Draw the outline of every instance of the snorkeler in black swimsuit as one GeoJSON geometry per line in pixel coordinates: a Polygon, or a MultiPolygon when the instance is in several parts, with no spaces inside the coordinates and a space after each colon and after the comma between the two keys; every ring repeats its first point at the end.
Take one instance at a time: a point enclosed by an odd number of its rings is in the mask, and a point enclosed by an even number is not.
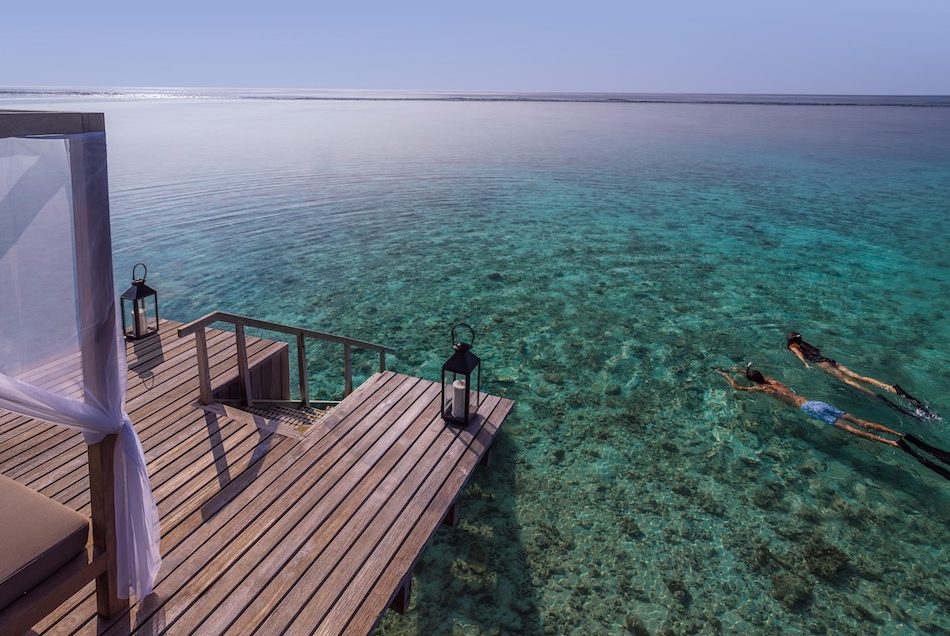
{"type": "Polygon", "coordinates": [[[822,355],[819,348],[803,340],[801,334],[794,332],[787,335],[787,348],[800,359],[807,368],[812,363],[834,378],[864,393],[875,397],[900,412],[921,419],[941,420],[943,418],[929,409],[926,405],[906,392],[903,388],[896,384],[892,385],[870,377],[861,375],[849,369],[835,360],[822,355]],[[860,383],[873,386],[906,399],[915,408],[914,412],[908,411],[886,397],[876,393],[860,383]]]}
{"type": "Polygon", "coordinates": [[[798,355],[792,348],[795,344],[806,361],[814,364],[827,363],[834,367],[838,367],[837,361],[823,356],[818,348],[803,340],[800,334],[790,334],[788,338],[787,347],[798,355]]]}

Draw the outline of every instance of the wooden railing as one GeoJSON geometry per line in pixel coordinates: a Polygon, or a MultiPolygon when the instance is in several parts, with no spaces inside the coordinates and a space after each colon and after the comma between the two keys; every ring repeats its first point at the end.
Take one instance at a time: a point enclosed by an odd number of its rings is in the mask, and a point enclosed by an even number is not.
{"type": "MultiPolygon", "coordinates": [[[[297,351],[297,362],[300,400],[294,403],[309,407],[312,402],[334,403],[328,400],[310,400],[305,342],[307,338],[343,344],[344,395],[349,395],[353,390],[352,367],[352,348],[379,352],[379,372],[386,370],[386,354],[396,352],[393,348],[377,344],[332,334],[270,322],[224,312],[216,311],[179,328],[177,334],[181,337],[194,333],[196,340],[200,394],[200,402],[208,405],[213,399],[205,329],[211,324],[221,322],[233,325],[235,332],[239,380],[244,404],[252,407],[255,401],[251,393],[251,380],[247,352],[245,329],[248,327],[288,334],[296,337],[297,351]]],[[[278,400],[256,400],[260,403],[272,403],[283,402],[278,400]]]]}

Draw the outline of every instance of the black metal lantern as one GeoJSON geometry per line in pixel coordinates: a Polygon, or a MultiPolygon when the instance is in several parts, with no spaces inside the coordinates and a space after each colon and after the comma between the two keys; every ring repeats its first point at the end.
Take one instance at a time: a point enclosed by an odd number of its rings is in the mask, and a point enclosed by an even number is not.
{"type": "Polygon", "coordinates": [[[128,340],[137,340],[158,332],[158,311],[157,292],[145,283],[148,268],[142,263],[138,263],[132,269],[132,286],[121,295],[123,333],[128,340]],[[144,269],[141,278],[136,278],[136,270],[140,266],[144,269]]]}
{"type": "Polygon", "coordinates": [[[467,426],[472,412],[477,410],[479,404],[478,397],[480,393],[480,359],[471,351],[475,337],[475,332],[469,325],[461,323],[453,326],[451,333],[454,353],[442,366],[441,382],[442,416],[443,420],[450,423],[467,426]],[[468,329],[472,338],[467,342],[457,339],[456,332],[460,328],[468,329]],[[471,375],[476,372],[476,386],[475,399],[471,399],[472,394],[471,375]],[[450,395],[446,394],[446,373],[452,373],[450,395]]]}

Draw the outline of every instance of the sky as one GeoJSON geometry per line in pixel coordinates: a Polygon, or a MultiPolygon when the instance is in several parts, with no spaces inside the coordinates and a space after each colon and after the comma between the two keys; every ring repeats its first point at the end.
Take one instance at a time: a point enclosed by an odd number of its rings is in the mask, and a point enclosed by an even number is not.
{"type": "Polygon", "coordinates": [[[724,0],[584,1],[484,0],[466,1],[259,0],[253,3],[192,0],[66,2],[5,2],[0,23],[0,86],[122,87],[127,86],[354,89],[414,89],[480,91],[677,92],[827,94],[950,94],[950,0],[724,0]]]}

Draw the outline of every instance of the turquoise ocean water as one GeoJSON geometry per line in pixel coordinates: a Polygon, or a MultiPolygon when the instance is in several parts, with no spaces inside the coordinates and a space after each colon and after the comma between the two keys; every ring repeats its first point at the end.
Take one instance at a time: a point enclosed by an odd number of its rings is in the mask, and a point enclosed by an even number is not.
{"type": "MultiPolygon", "coordinates": [[[[457,320],[474,325],[488,390],[518,400],[491,469],[476,476],[463,498],[461,526],[438,532],[417,571],[411,612],[385,618],[381,634],[493,634],[946,633],[950,625],[950,484],[896,449],[853,438],[760,396],[733,393],[711,369],[750,361],[804,394],[950,448],[950,422],[925,423],[902,416],[799,365],[783,346],[786,331],[796,330],[853,369],[902,385],[950,416],[950,256],[950,108],[885,106],[842,98],[834,105],[723,103],[626,103],[439,98],[432,100],[273,99],[269,96],[156,92],[149,94],[0,95],[1,107],[97,110],[107,113],[116,279],[124,289],[133,263],[146,261],[165,316],[186,321],[217,308],[382,342],[399,349],[391,368],[435,379],[450,348],[448,329],[457,320]]],[[[311,372],[320,396],[333,397],[341,390],[339,351],[331,347],[312,355],[311,372]]],[[[364,378],[374,367],[367,354],[356,365],[364,378]]]]}

